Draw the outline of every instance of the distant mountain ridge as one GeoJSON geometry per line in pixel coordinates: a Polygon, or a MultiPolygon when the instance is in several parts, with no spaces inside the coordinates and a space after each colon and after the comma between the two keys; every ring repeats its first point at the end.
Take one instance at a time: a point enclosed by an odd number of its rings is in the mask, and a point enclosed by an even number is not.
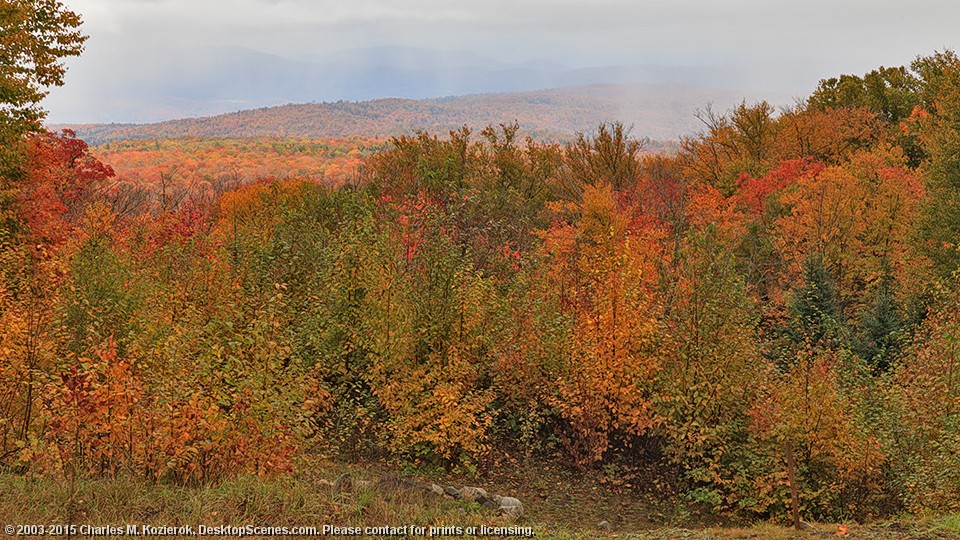
{"type": "Polygon", "coordinates": [[[776,106],[789,103],[789,96],[718,90],[690,84],[600,84],[534,91],[481,94],[425,99],[390,98],[359,101],[289,104],[197,118],[189,118],[146,124],[56,124],[48,127],[73,129],[90,144],[131,139],[185,137],[253,137],[274,136],[297,137],[389,137],[423,130],[442,134],[466,124],[473,129],[517,121],[525,134],[541,140],[568,140],[578,132],[590,133],[601,123],[619,121],[633,127],[632,136],[668,141],[694,133],[702,127],[694,112],[710,105],[716,110],[725,110],[744,100],[749,102],[765,99],[776,106]]]}
{"type": "Polygon", "coordinates": [[[312,55],[306,50],[295,56],[226,45],[194,47],[174,42],[153,46],[132,46],[101,37],[82,60],[102,66],[132,66],[112,73],[109,80],[94,76],[99,70],[80,66],[71,70],[69,85],[52,91],[46,102],[53,123],[158,122],[176,118],[206,117],[240,110],[308,102],[367,101],[393,97],[418,100],[447,96],[523,92],[604,84],[693,85],[737,91],[748,88],[783,88],[782,84],[727,66],[632,63],[584,66],[570,66],[554,60],[496,59],[465,50],[435,49],[390,45],[345,50],[330,54],[312,55]]]}

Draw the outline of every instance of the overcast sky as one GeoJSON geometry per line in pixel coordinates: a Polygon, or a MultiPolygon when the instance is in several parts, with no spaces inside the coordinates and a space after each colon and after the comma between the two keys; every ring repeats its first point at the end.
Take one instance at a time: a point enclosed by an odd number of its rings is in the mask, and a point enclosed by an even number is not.
{"type": "MultiPolygon", "coordinates": [[[[52,121],[83,121],[83,108],[109,107],[109,100],[136,103],[143,86],[128,84],[132,80],[149,81],[156,76],[158,92],[166,92],[165,80],[175,76],[178,89],[190,85],[190,71],[175,71],[169,66],[194,62],[192,51],[237,47],[309,62],[337,55],[349,61],[348,51],[358,48],[396,45],[472,52],[503,62],[553,61],[572,67],[623,65],[672,65],[721,68],[744,74],[740,83],[752,90],[766,89],[806,96],[820,78],[844,72],[862,73],[880,65],[900,65],[935,50],[960,49],[960,3],[950,0],[843,2],[832,0],[783,1],[773,0],[486,0],[482,1],[422,0],[64,0],[85,19],[84,31],[90,36],[84,56],[71,60],[65,88],[55,90],[46,104],[52,121]]],[[[730,86],[730,81],[717,81],[717,86],[730,86]]]]}

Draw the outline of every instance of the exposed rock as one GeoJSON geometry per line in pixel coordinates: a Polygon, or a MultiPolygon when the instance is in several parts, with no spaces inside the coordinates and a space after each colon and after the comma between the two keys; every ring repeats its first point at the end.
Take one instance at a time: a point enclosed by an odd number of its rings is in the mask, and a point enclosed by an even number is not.
{"type": "Polygon", "coordinates": [[[377,481],[377,488],[382,491],[391,492],[398,490],[402,485],[402,481],[394,475],[390,474],[385,474],[377,481]]]}
{"type": "Polygon", "coordinates": [[[469,502],[475,502],[482,504],[489,499],[487,492],[482,488],[466,486],[460,490],[460,499],[469,502]]]}
{"type": "Polygon", "coordinates": [[[519,500],[513,497],[502,497],[499,502],[497,510],[499,514],[511,517],[518,518],[523,515],[523,505],[519,500]]]}
{"type": "Polygon", "coordinates": [[[348,473],[344,473],[338,476],[334,484],[334,489],[338,492],[344,492],[351,491],[353,487],[353,481],[351,475],[348,473]]]}
{"type": "Polygon", "coordinates": [[[412,478],[405,478],[401,480],[401,484],[405,489],[414,490],[429,490],[429,485],[412,478]]]}
{"type": "MultiPolygon", "coordinates": [[[[453,486],[443,487],[437,484],[423,483],[411,478],[402,479],[392,474],[383,475],[375,483],[365,480],[354,480],[349,473],[343,473],[332,483],[326,480],[319,480],[320,484],[332,487],[338,493],[375,489],[387,493],[391,493],[401,490],[417,490],[441,497],[477,503],[489,510],[495,511],[499,515],[514,519],[519,518],[524,515],[524,507],[520,500],[514,497],[501,496],[496,494],[491,495],[483,488],[471,486],[465,486],[459,489],[453,486]]],[[[608,521],[602,520],[596,525],[600,529],[609,531],[613,529],[608,521]]]]}
{"type": "Polygon", "coordinates": [[[612,531],[613,528],[610,522],[606,520],[602,520],[597,523],[597,528],[601,530],[608,531],[612,531]]]}

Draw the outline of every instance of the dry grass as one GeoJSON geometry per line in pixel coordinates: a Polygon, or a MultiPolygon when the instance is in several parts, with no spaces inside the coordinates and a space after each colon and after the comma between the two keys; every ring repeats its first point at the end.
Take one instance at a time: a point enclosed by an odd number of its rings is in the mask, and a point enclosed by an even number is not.
{"type": "MultiPolygon", "coordinates": [[[[281,478],[240,477],[192,487],[155,484],[132,478],[81,480],[72,485],[68,482],[0,474],[0,526],[19,524],[122,526],[147,524],[160,526],[245,525],[283,527],[336,525],[357,527],[376,526],[503,526],[512,524],[475,504],[448,500],[410,489],[385,490],[367,486],[344,493],[337,492],[329,482],[346,469],[341,465],[332,465],[303,474],[281,478]]],[[[536,538],[580,540],[606,538],[646,540],[696,540],[840,538],[837,524],[814,524],[812,530],[799,532],[785,527],[763,523],[745,527],[693,527],[689,529],[664,526],[652,528],[649,522],[635,524],[636,530],[621,521],[612,532],[597,529],[595,521],[582,517],[593,507],[571,511],[566,519],[552,507],[541,509],[533,499],[527,503],[528,517],[513,525],[532,527],[536,538]]],[[[935,518],[859,526],[851,524],[845,538],[883,540],[960,538],[960,514],[935,518]]],[[[379,472],[373,469],[352,469],[355,478],[376,482],[379,472]]],[[[594,503],[601,509],[606,503],[599,497],[594,503]]]]}
{"type": "Polygon", "coordinates": [[[129,524],[177,527],[207,525],[291,527],[332,525],[350,527],[416,525],[421,526],[503,526],[511,524],[476,504],[451,501],[412,489],[384,491],[371,486],[338,493],[330,484],[301,479],[241,477],[194,487],[185,487],[151,483],[130,478],[83,480],[74,483],[44,479],[32,479],[0,473],[0,525],[35,524],[66,524],[125,527],[129,524]]]}

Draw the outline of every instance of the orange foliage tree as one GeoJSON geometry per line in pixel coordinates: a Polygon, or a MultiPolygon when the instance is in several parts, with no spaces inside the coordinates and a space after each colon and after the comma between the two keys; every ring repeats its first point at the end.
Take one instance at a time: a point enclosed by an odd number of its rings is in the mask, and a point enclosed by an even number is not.
{"type": "Polygon", "coordinates": [[[544,234],[545,275],[570,326],[570,337],[555,374],[557,391],[551,402],[569,426],[566,443],[577,464],[586,465],[599,461],[616,437],[637,437],[654,424],[651,408],[651,383],[661,363],[659,341],[661,308],[655,296],[658,274],[657,263],[664,255],[659,245],[661,231],[639,214],[608,185],[584,186],[582,203],[574,210],[581,215],[575,224],[558,222],[544,234]]]}

